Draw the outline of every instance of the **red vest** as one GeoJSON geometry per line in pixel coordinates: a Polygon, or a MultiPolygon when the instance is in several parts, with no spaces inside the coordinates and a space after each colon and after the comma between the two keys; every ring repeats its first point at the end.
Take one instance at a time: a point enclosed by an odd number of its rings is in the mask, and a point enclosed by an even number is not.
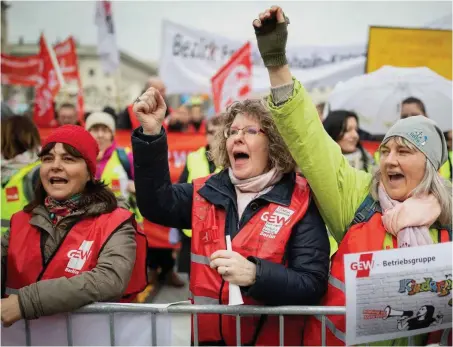
{"type": "MultiPolygon", "coordinates": [[[[327,292],[321,304],[323,306],[346,306],[345,294],[344,255],[347,254],[382,250],[386,233],[385,229],[382,223],[382,213],[375,213],[368,222],[360,223],[353,226],[348,230],[340,244],[338,250],[331,259],[331,270],[327,292]]],[[[326,346],[344,346],[346,333],[346,320],[344,315],[326,315],[326,346]]],[[[307,321],[304,336],[304,346],[321,346],[321,321],[316,317],[310,317],[307,321]]],[[[449,236],[447,230],[440,230],[440,242],[450,242],[449,236]]],[[[396,238],[392,236],[394,248],[397,248],[396,238]]]]}
{"type": "Polygon", "coordinates": [[[170,243],[170,228],[162,225],[156,224],[151,222],[144,218],[143,225],[143,231],[146,236],[148,244],[148,247],[152,248],[169,249],[180,249],[180,243],[175,243],[177,244],[170,243]]]}
{"type": "MultiPolygon", "coordinates": [[[[131,220],[135,223],[131,213],[124,209],[118,208],[112,212],[95,217],[83,219],[75,224],[63,239],[57,249],[46,264],[43,264],[43,256],[41,246],[41,238],[42,232],[29,223],[32,214],[21,211],[13,215],[11,222],[11,226],[7,260],[7,272],[6,287],[13,289],[18,289],[41,280],[53,279],[63,277],[70,278],[86,271],[91,271],[96,267],[99,254],[110,237],[124,222],[131,220]]],[[[147,250],[146,237],[137,231],[136,236],[137,245],[135,265],[127,288],[123,297],[123,302],[128,302],[133,300],[136,294],[142,291],[147,285],[146,266],[146,254],[147,250]]]]}
{"type": "MultiPolygon", "coordinates": [[[[229,286],[216,271],[209,267],[209,258],[215,250],[226,249],[225,234],[225,210],[218,208],[207,201],[197,193],[209,177],[193,180],[193,191],[191,259],[191,265],[190,288],[195,304],[202,303],[227,305],[229,296],[228,290],[229,286]]],[[[297,177],[291,203],[288,207],[272,203],[262,209],[252,217],[250,221],[242,228],[232,241],[232,249],[245,257],[254,256],[275,263],[283,264],[286,247],[294,225],[302,219],[306,212],[310,199],[310,190],[305,179],[297,177]]],[[[271,345],[279,345],[278,317],[274,316],[252,317],[241,317],[241,338],[242,344],[271,345]]],[[[236,345],[236,320],[234,316],[210,314],[198,314],[198,336],[200,342],[223,341],[228,345],[236,345]]],[[[285,318],[285,345],[300,345],[302,341],[303,317],[289,316],[285,318]]],[[[253,305],[264,305],[243,294],[244,304],[253,305]]]]}

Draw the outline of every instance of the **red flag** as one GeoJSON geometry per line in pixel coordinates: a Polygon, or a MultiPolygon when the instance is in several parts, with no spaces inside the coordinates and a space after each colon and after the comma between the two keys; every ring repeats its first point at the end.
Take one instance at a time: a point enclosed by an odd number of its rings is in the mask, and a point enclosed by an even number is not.
{"type": "Polygon", "coordinates": [[[54,50],[61,70],[61,72],[65,81],[74,80],[79,80],[78,63],[78,59],[77,57],[75,43],[71,35],[69,38],[62,42],[54,46],[54,50]]]}
{"type": "Polygon", "coordinates": [[[35,86],[41,80],[40,69],[41,60],[39,55],[20,57],[12,56],[5,54],[1,54],[1,83],[3,84],[27,86],[35,86]]]}
{"type": "Polygon", "coordinates": [[[41,60],[42,60],[40,73],[42,78],[40,82],[37,85],[35,91],[35,101],[34,114],[33,118],[36,125],[41,126],[52,126],[56,125],[56,121],[54,115],[53,101],[63,83],[63,79],[57,62],[52,50],[48,46],[43,35],[40,36],[40,50],[39,55],[41,60]]]}
{"type": "Polygon", "coordinates": [[[248,42],[231,56],[229,60],[211,79],[212,88],[215,111],[219,112],[223,110],[232,102],[246,98],[250,94],[252,87],[251,82],[252,72],[251,49],[250,43],[248,42]]]}
{"type": "Polygon", "coordinates": [[[80,78],[78,66],[78,59],[77,55],[75,41],[71,35],[69,38],[62,42],[54,46],[55,53],[63,76],[65,81],[77,81],[78,88],[77,101],[77,106],[79,122],[84,125],[84,107],[83,90],[80,78]]]}

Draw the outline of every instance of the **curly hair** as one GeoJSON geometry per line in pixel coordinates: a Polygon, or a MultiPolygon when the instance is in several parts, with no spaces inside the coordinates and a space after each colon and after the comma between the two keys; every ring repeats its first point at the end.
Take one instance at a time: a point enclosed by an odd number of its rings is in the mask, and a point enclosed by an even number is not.
{"type": "Polygon", "coordinates": [[[213,145],[209,153],[210,157],[218,167],[229,168],[230,164],[226,144],[227,140],[224,135],[224,130],[229,128],[238,114],[243,114],[258,121],[261,128],[267,136],[269,144],[269,159],[268,168],[275,168],[284,173],[292,172],[296,169],[296,164],[289,150],[279,132],[269,110],[263,100],[259,99],[248,99],[244,101],[237,101],[230,105],[224,113],[218,116],[221,120],[219,128],[214,138],[213,145]]]}

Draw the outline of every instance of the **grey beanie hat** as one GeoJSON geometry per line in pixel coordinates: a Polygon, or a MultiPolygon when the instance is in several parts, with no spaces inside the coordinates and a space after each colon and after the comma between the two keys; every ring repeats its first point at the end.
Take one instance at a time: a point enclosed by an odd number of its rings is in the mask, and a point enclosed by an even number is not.
{"type": "Polygon", "coordinates": [[[397,136],[404,138],[412,144],[425,155],[435,168],[437,170],[448,160],[448,154],[446,141],[442,132],[434,121],[424,116],[414,116],[398,120],[389,130],[385,136],[382,143],[386,142],[389,138],[397,136]]]}

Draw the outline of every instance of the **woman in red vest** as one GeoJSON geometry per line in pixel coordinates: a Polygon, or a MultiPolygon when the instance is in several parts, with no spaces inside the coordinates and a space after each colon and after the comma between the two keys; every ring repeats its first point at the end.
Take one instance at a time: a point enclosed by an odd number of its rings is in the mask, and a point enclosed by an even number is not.
{"type": "MultiPolygon", "coordinates": [[[[157,90],[150,88],[137,101],[134,110],[142,126],[133,132],[132,141],[136,173],[135,179],[138,205],[144,217],[156,223],[182,229],[192,228],[190,289],[193,303],[228,305],[230,287],[240,290],[243,302],[248,305],[316,305],[325,292],[329,263],[329,242],[324,224],[310,195],[310,189],[305,180],[295,174],[295,163],[279,135],[269,112],[260,100],[248,100],[232,104],[223,116],[211,153],[216,166],[225,168],[217,174],[197,179],[191,183],[171,184],[169,175],[166,133],[162,126],[167,105],[157,90]]],[[[198,336],[200,344],[215,345],[236,345],[236,317],[227,315],[204,314],[198,316],[198,336]]],[[[279,331],[278,316],[261,316],[257,317],[241,317],[241,344],[274,345],[279,344],[279,331]]],[[[300,345],[302,341],[303,317],[285,317],[285,345],[300,345]]]]}
{"type": "Polygon", "coordinates": [[[21,319],[35,319],[43,316],[72,311],[88,304],[98,301],[129,301],[146,286],[146,240],[144,235],[138,233],[133,215],[125,208],[120,207],[116,198],[100,181],[94,179],[96,170],[96,160],[99,150],[95,139],[80,126],[68,125],[57,128],[45,141],[39,156],[41,160],[40,173],[34,200],[21,211],[13,215],[9,230],[2,237],[2,285],[1,320],[6,327],[21,319]]]}
{"type": "MultiPolygon", "coordinates": [[[[327,306],[345,306],[345,296],[344,255],[351,253],[357,253],[405,247],[414,247],[451,241],[452,207],[451,184],[441,178],[437,171],[447,159],[447,148],[444,136],[436,123],[423,116],[416,116],[400,120],[388,131],[379,148],[381,158],[378,170],[375,175],[352,168],[336,142],[325,131],[310,97],[299,81],[293,78],[286,60],[285,51],[287,32],[287,23],[281,8],[275,6],[264,11],[254,23],[259,48],[263,60],[273,59],[274,64],[268,69],[272,89],[268,105],[279,130],[316,197],[316,201],[329,230],[339,243],[339,249],[332,259],[331,272],[327,293],[321,304],[327,306]]],[[[422,345],[436,341],[446,345],[452,329],[446,329],[437,334],[415,334],[411,337],[374,342],[373,345],[422,345]]],[[[326,316],[326,345],[345,345],[345,317],[341,315],[326,316]]],[[[398,291],[399,284],[390,282],[370,287],[372,299],[362,310],[371,309],[388,300],[388,289],[398,291]]],[[[310,317],[305,330],[304,345],[315,346],[322,345],[320,317],[310,317]]],[[[386,325],[380,318],[375,327],[375,333],[390,334],[398,330],[390,319],[386,325]]],[[[433,293],[437,304],[445,312],[451,311],[448,295],[440,299],[433,293]]],[[[408,308],[402,296],[401,301],[391,309],[416,311],[423,305],[413,302],[414,307],[408,308]]],[[[369,318],[364,315],[357,318],[363,320],[369,318]]],[[[418,254],[414,248],[414,258],[418,254]]],[[[431,300],[427,295],[423,300],[431,300]]]]}

